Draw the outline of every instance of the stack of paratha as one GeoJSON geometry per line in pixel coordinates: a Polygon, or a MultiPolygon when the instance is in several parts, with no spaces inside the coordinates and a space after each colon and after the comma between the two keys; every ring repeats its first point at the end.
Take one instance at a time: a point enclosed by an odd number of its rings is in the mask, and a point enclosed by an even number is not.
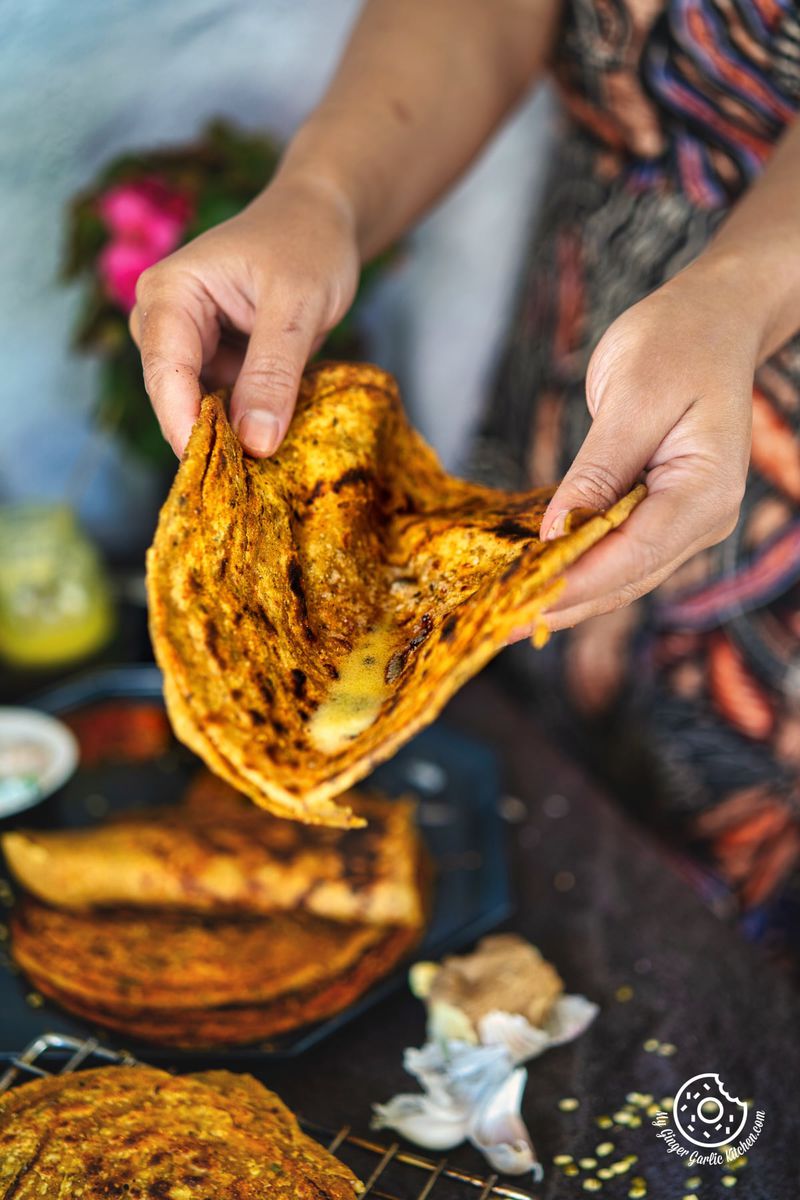
{"type": "Polygon", "coordinates": [[[81,1197],[85,1200],[127,1196],[187,1200],[218,1200],[223,1197],[257,1200],[355,1200],[364,1188],[348,1168],[301,1131],[295,1118],[278,1097],[251,1077],[217,1070],[177,1078],[149,1066],[103,1068],[30,1082],[0,1096],[0,1200],[34,1198],[81,1197]]]}
{"type": "Polygon", "coordinates": [[[166,701],[175,732],[218,775],[273,813],[311,823],[346,826],[360,821],[339,795],[437,715],[451,695],[503,647],[515,630],[535,623],[560,589],[563,570],[624,520],[645,492],[640,487],[605,513],[589,514],[554,541],[542,542],[537,534],[552,489],[506,494],[446,474],[433,453],[408,424],[392,377],[372,365],[321,365],[307,370],[287,438],[275,455],[260,461],[245,456],[226,416],[223,396],[206,396],[162,515],[147,562],[151,637],[164,676],[166,701]]]}
{"type": "Polygon", "coordinates": [[[262,1040],[341,1011],[395,966],[420,937],[425,917],[423,853],[414,824],[414,801],[353,794],[348,801],[368,825],[350,830],[310,827],[272,817],[204,773],[180,806],[139,812],[88,830],[8,833],[2,843],[9,867],[24,890],[12,916],[12,953],[37,990],[88,1020],[143,1039],[189,1047],[262,1040]]]}

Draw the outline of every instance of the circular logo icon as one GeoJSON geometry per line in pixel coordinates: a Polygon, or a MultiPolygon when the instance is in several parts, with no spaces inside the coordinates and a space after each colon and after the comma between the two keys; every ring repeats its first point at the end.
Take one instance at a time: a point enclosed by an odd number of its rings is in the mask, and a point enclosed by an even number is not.
{"type": "Polygon", "coordinates": [[[697,1146],[708,1147],[722,1147],[735,1140],[741,1132],[747,1119],[747,1104],[728,1093],[718,1074],[708,1072],[694,1076],[684,1083],[675,1096],[673,1110],[675,1123],[686,1140],[697,1146]]]}

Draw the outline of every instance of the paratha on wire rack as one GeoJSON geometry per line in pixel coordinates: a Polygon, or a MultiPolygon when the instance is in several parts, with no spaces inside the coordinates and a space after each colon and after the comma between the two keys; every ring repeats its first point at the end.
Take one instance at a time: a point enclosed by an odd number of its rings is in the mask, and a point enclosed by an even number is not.
{"type": "Polygon", "coordinates": [[[250,1076],[217,1071],[175,1077],[155,1068],[113,1066],[43,1079],[24,1084],[0,1096],[0,1200],[38,1200],[69,1196],[92,1200],[126,1196],[134,1200],[216,1200],[224,1196],[254,1200],[355,1200],[364,1188],[348,1168],[300,1129],[296,1119],[280,1099],[250,1076]]]}
{"type": "Polygon", "coordinates": [[[176,734],[218,775],[277,815],[317,824],[351,826],[363,820],[336,797],[435,717],[449,698],[506,644],[514,629],[534,623],[556,595],[564,569],[622,522],[643,495],[642,488],[552,542],[542,543],[537,534],[552,489],[507,494],[457,479],[444,471],[434,454],[407,422],[393,379],[372,365],[318,365],[307,371],[287,437],[277,453],[264,461],[245,456],[230,426],[221,395],[206,396],[147,556],[150,621],[155,654],[164,673],[166,702],[176,734]]]}

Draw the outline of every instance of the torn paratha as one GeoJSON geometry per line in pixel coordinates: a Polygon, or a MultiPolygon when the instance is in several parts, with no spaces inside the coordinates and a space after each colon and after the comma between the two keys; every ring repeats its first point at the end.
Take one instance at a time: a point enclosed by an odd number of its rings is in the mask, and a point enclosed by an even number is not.
{"type": "Polygon", "coordinates": [[[328,825],[360,824],[360,817],[333,799],[435,717],[452,694],[502,648],[517,628],[534,623],[557,593],[564,569],[625,519],[643,494],[643,488],[554,541],[542,544],[537,533],[552,489],[508,494],[459,480],[443,471],[434,454],[408,424],[392,377],[370,365],[320,365],[307,371],[287,438],[273,457],[258,461],[245,456],[227,420],[221,396],[206,396],[147,556],[152,643],[165,678],[165,697],[176,735],[203,758],[212,771],[277,815],[328,825]]]}

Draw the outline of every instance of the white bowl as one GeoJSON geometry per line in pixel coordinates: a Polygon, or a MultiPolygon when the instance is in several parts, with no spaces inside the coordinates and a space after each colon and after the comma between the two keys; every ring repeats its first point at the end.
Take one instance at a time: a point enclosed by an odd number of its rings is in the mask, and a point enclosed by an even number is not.
{"type": "Polygon", "coordinates": [[[79,760],[79,747],[74,735],[63,723],[53,717],[32,709],[17,707],[0,708],[0,819],[34,806],[62,786],[74,772],[79,760]]]}

